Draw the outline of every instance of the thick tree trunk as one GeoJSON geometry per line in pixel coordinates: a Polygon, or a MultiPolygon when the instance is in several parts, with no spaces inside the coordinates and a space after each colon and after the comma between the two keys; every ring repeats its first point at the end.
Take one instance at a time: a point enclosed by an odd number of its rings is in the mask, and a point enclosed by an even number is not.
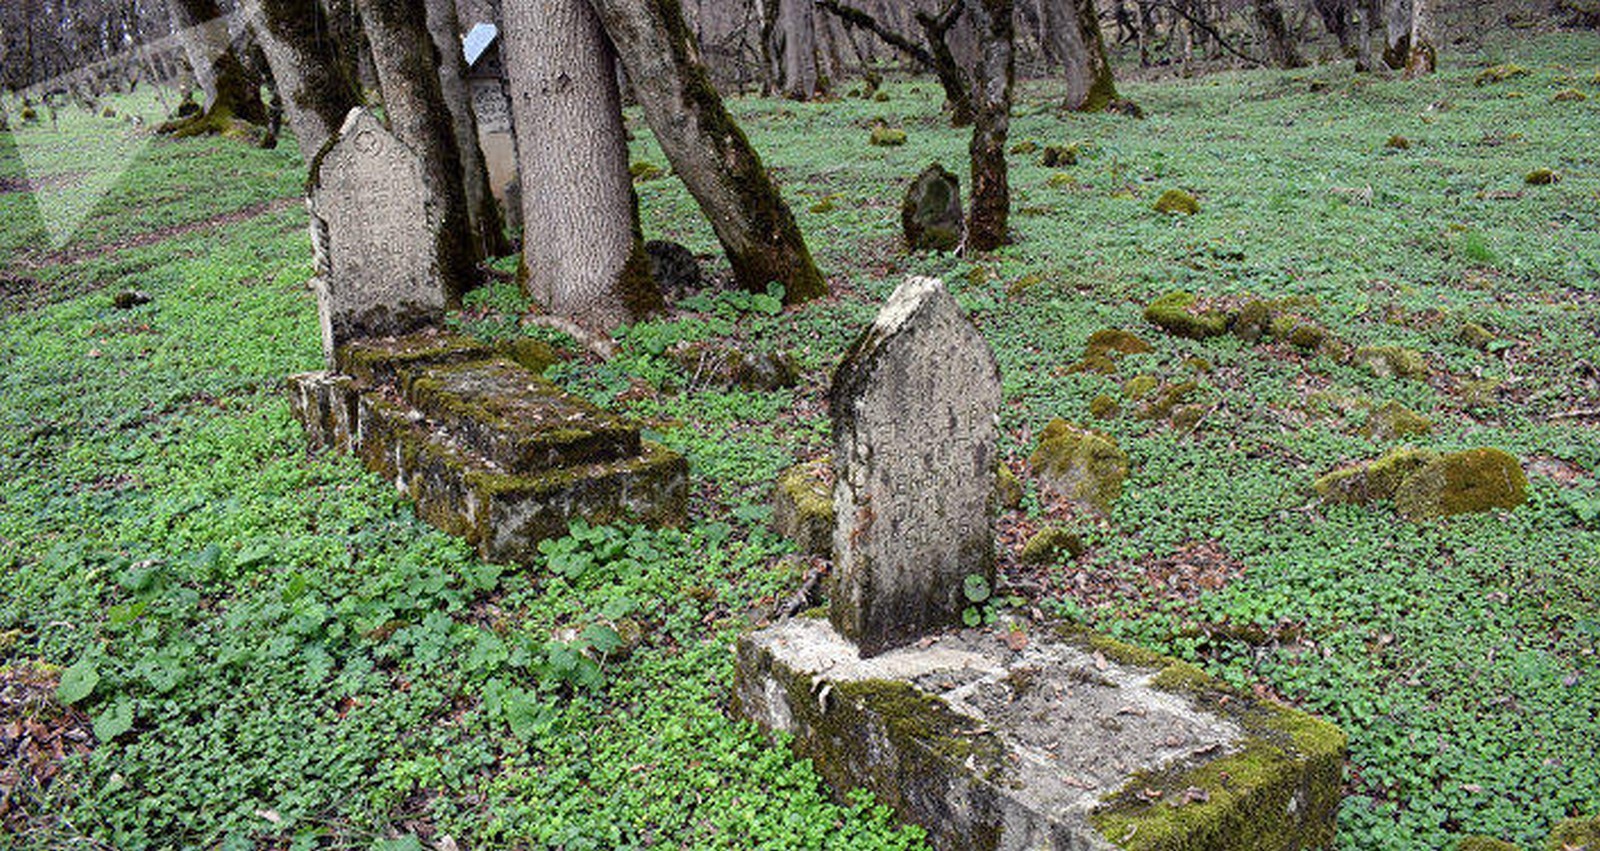
{"type": "Polygon", "coordinates": [[[767,49],[774,72],[775,92],[792,100],[808,100],[822,93],[816,59],[816,41],[812,0],[767,0],[764,7],[769,17],[769,24],[766,28],[767,49]]]}
{"type": "Polygon", "coordinates": [[[426,13],[421,0],[359,0],[359,7],[383,94],[384,110],[393,133],[420,157],[429,189],[444,218],[438,251],[448,294],[456,298],[477,284],[477,263],[480,258],[472,234],[465,195],[461,183],[462,166],[452,118],[440,85],[438,53],[426,26],[426,13]]]}
{"type": "Polygon", "coordinates": [[[1379,0],[1382,4],[1382,26],[1386,35],[1385,48],[1383,54],[1384,61],[1392,70],[1404,70],[1409,54],[1409,44],[1411,29],[1411,3],[1407,0],[1379,0]]]}
{"type": "Polygon", "coordinates": [[[1265,43],[1272,65],[1281,68],[1302,68],[1307,64],[1299,51],[1294,38],[1285,22],[1283,11],[1276,0],[1253,0],[1254,12],[1258,23],[1265,37],[1265,43]]]}
{"type": "Polygon", "coordinates": [[[1061,64],[1067,89],[1062,105],[1069,110],[1091,112],[1102,111],[1118,99],[1110,63],[1107,57],[1094,0],[1041,0],[1040,7],[1045,42],[1061,64]]]}
{"type": "Polygon", "coordinates": [[[226,20],[215,0],[169,0],[169,8],[174,26],[185,49],[198,84],[205,94],[204,114],[213,122],[221,124],[230,118],[258,125],[267,121],[267,108],[261,97],[259,81],[252,79],[233,50],[226,20]]]}
{"type": "Polygon", "coordinates": [[[631,78],[650,83],[634,86],[645,116],[675,173],[682,179],[713,226],[741,288],[761,292],[773,281],[784,284],[787,302],[797,303],[826,295],[827,283],[816,267],[792,215],[743,132],[732,119],[712,85],[677,0],[592,0],[631,78]]]}
{"type": "Polygon", "coordinates": [[[304,158],[309,162],[342,124],[349,111],[361,102],[354,82],[342,72],[340,60],[324,14],[316,0],[257,0],[244,4],[250,23],[262,45],[284,104],[286,114],[304,158]]]}
{"type": "Polygon", "coordinates": [[[652,279],[636,227],[637,211],[630,178],[613,50],[587,0],[505,0],[503,53],[507,66],[520,159],[524,220],[524,259],[527,291],[551,312],[599,329],[643,318],[663,305],[652,279]]]}
{"type": "Polygon", "coordinates": [[[1436,64],[1436,52],[1434,44],[1432,13],[1428,0],[1411,0],[1411,26],[1405,72],[1407,79],[1434,73],[1436,64]]]}
{"type": "Polygon", "coordinates": [[[427,27],[440,58],[438,73],[442,95],[450,113],[453,133],[461,164],[461,179],[470,227],[476,243],[475,247],[478,257],[497,257],[510,253],[497,200],[492,194],[487,166],[479,144],[476,121],[472,111],[471,96],[465,77],[466,71],[459,26],[454,0],[426,0],[427,27]]]}
{"type": "Polygon", "coordinates": [[[1383,26],[1382,0],[1353,0],[1355,11],[1354,29],[1357,54],[1356,68],[1359,73],[1376,73],[1381,59],[1381,52],[1375,49],[1374,41],[1383,26]]]}
{"type": "Polygon", "coordinates": [[[992,251],[1008,242],[1009,191],[1006,158],[1006,149],[1014,76],[1013,11],[1012,0],[965,0],[968,14],[978,34],[979,50],[973,89],[974,128],[969,148],[971,163],[971,211],[968,219],[967,250],[992,251]]]}
{"type": "Polygon", "coordinates": [[[1352,0],[1313,0],[1313,6],[1328,32],[1336,38],[1343,54],[1350,56],[1355,49],[1351,35],[1350,21],[1353,4],[1352,0]]]}

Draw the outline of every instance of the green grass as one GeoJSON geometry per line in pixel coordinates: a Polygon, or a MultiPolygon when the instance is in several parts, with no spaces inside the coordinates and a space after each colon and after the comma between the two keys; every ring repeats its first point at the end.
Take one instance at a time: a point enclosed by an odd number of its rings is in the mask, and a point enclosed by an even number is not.
{"type": "MultiPolygon", "coordinates": [[[[1020,460],[1051,418],[1089,422],[1089,401],[1137,374],[1198,382],[1210,413],[1192,435],[1128,414],[1098,422],[1134,460],[1126,492],[1105,521],[1077,520],[1089,553],[1034,576],[1061,590],[1080,572],[1123,589],[1096,601],[1047,590],[1038,605],[1201,665],[1236,684],[1263,686],[1342,725],[1352,740],[1341,849],[1447,848],[1458,834],[1490,834],[1534,848],[1557,818],[1600,811],[1600,723],[1600,449],[1593,418],[1560,416],[1600,404],[1600,105],[1548,101],[1594,75],[1594,37],[1573,34],[1446,58],[1443,74],[1413,83],[1357,79],[1343,66],[1123,86],[1151,118],[1057,115],[1050,84],[1023,87],[1012,139],[1084,146],[1064,188],[1031,156],[1012,157],[1014,245],[981,259],[906,255],[897,243],[900,188],[933,159],[964,174],[966,136],[940,122],[936,84],[893,82],[889,102],[740,100],[729,104],[773,169],[839,297],[775,316],[744,299],[627,329],[613,363],[566,360],[550,373],[576,391],[627,410],[691,460],[695,495],[684,531],[578,529],[530,568],[481,564],[464,545],[430,529],[351,459],[308,457],[281,390],[283,376],[320,365],[303,211],[295,204],[211,231],[184,226],[298,193],[303,178],[291,148],[266,153],[219,141],[145,142],[58,256],[27,192],[0,193],[4,276],[33,278],[48,297],[7,303],[0,334],[0,666],[39,662],[67,669],[104,741],[68,767],[15,845],[55,848],[85,837],[116,847],[398,847],[448,834],[466,847],[913,848],[922,840],[866,798],[830,802],[813,771],[729,716],[732,640],[800,582],[762,521],[776,471],[828,447],[822,395],[845,347],[905,274],[943,275],[995,348],[1003,369],[1002,454],[1020,460]],[[1368,405],[1395,399],[1435,421],[1430,448],[1503,447],[1536,467],[1528,504],[1512,512],[1406,525],[1385,505],[1320,507],[1309,492],[1314,476],[1384,449],[1358,433],[1368,405]],[[1377,378],[1332,356],[1297,353],[1284,344],[1170,339],[1140,319],[1144,303],[1177,288],[1209,298],[1310,296],[1306,312],[1344,344],[1414,346],[1433,369],[1428,382],[1377,378]],[[712,336],[795,353],[805,372],[801,387],[775,393],[680,391],[689,378],[661,352],[673,342],[712,336]],[[1158,592],[1144,575],[1202,543],[1224,554],[1240,575],[1225,586],[1180,599],[1158,592]],[[1157,351],[1123,358],[1117,376],[1069,373],[1090,334],[1109,325],[1136,331],[1157,351]],[[1169,187],[1197,194],[1199,214],[1170,218],[1150,208],[1169,187]],[[1472,85],[1482,67],[1512,60],[1533,73],[1498,85],[1472,85]],[[904,147],[868,146],[873,118],[908,130],[904,147]],[[1485,352],[1456,340],[1460,322],[1479,322],[1498,337],[1485,352]],[[136,286],[155,300],[116,311],[112,293],[136,286]],[[118,243],[166,228],[172,238],[115,251],[118,243]],[[1550,187],[1521,182],[1537,166],[1563,175],[1550,187]],[[1470,399],[1468,383],[1488,379],[1499,393],[1470,399]]],[[[32,140],[105,132],[63,112],[62,123],[0,136],[0,178],[23,175],[18,145],[51,176],[93,172],[108,155],[32,140]]],[[[715,255],[716,240],[679,183],[639,183],[645,233],[715,255]]],[[[516,333],[520,296],[503,286],[474,296],[461,324],[494,338],[516,333]]],[[[636,116],[635,160],[666,162],[636,116]]],[[[1056,520],[1032,489],[1015,522],[1056,520]]]]}

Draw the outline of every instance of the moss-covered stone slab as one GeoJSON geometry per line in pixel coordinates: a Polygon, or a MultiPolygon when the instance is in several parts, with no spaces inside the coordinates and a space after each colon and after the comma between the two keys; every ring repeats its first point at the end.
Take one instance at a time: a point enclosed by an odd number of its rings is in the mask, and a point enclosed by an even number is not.
{"type": "Polygon", "coordinates": [[[1105,513],[1120,496],[1129,470],[1129,459],[1112,437],[1098,432],[1081,428],[1057,418],[1041,432],[1038,445],[1029,458],[1029,465],[1045,489],[1069,500],[1087,505],[1105,513]]]}
{"type": "Polygon", "coordinates": [[[406,384],[404,397],[426,416],[493,463],[507,470],[532,471],[623,458],[639,453],[640,442],[638,428],[510,362],[496,359],[435,365],[418,371],[406,384]]]}
{"type": "Polygon", "coordinates": [[[831,483],[832,457],[828,456],[789,468],[780,474],[772,498],[772,525],[778,534],[793,541],[801,552],[824,557],[831,556],[835,520],[831,483]]]}
{"type": "Polygon", "coordinates": [[[950,632],[864,660],[821,618],[796,618],[743,638],[737,647],[736,710],[768,732],[781,732],[841,797],[852,789],[867,789],[905,820],[924,826],[935,849],[1180,849],[1184,851],[1268,851],[1332,847],[1346,741],[1337,728],[1299,712],[1241,694],[1187,665],[1086,632],[1061,630],[1019,645],[987,632],[950,632]]]}
{"type": "Polygon", "coordinates": [[[401,381],[401,376],[430,366],[488,359],[496,355],[492,348],[470,338],[429,330],[410,335],[360,339],[339,347],[335,354],[335,370],[354,379],[363,386],[395,385],[401,381]]]}

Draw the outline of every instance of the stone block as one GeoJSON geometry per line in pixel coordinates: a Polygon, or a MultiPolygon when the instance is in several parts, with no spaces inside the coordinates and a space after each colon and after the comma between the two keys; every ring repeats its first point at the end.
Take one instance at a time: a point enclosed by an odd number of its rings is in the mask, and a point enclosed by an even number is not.
{"type": "Polygon", "coordinates": [[[996,635],[974,631],[949,633],[865,659],[824,620],[798,617],[743,638],[737,647],[736,708],[766,731],[781,731],[841,797],[850,789],[867,789],[906,820],[924,826],[935,849],[1074,849],[1181,849],[1185,851],[1270,851],[1332,847],[1346,739],[1336,728],[1303,713],[1236,693],[1193,667],[1082,631],[1064,630],[1046,640],[1035,638],[1018,652],[996,635]]]}

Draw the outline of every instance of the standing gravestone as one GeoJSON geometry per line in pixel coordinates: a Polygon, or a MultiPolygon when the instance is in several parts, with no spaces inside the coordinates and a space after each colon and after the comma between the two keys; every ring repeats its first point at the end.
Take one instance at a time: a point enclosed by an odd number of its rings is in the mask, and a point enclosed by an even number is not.
{"type": "Polygon", "coordinates": [[[352,109],[339,133],[313,165],[311,197],[312,235],[317,254],[316,288],[325,354],[331,368],[335,348],[357,339],[405,334],[440,323],[446,306],[446,291],[438,255],[442,218],[427,189],[419,157],[362,108],[352,109]]]}
{"type": "Polygon", "coordinates": [[[868,331],[857,341],[836,374],[831,392],[836,472],[832,622],[839,633],[855,642],[863,658],[914,642],[926,634],[957,622],[967,602],[962,588],[970,575],[992,585],[995,566],[993,537],[996,422],[1000,396],[999,368],[991,350],[939,279],[910,278],[895,291],[868,331]]]}
{"type": "Polygon", "coordinates": [[[936,163],[923,171],[911,184],[902,203],[902,226],[908,246],[914,250],[927,250],[950,251],[958,247],[964,232],[964,222],[958,177],[936,163]]]}

